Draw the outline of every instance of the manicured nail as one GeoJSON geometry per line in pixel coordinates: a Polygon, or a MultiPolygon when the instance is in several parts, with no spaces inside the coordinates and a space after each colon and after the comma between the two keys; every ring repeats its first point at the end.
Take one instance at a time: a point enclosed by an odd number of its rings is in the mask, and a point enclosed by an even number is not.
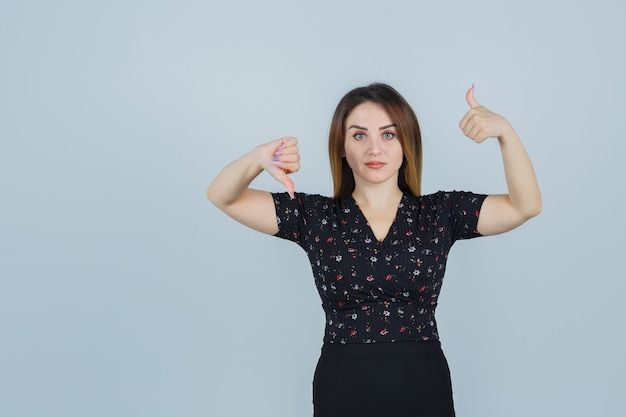
{"type": "Polygon", "coordinates": [[[278,151],[281,151],[287,147],[285,146],[287,145],[283,144],[278,148],[278,151]]]}
{"type": "Polygon", "coordinates": [[[278,156],[274,156],[272,159],[273,161],[277,161],[279,159],[278,156]]]}
{"type": "Polygon", "coordinates": [[[282,153],[280,150],[274,153],[276,154],[273,155],[277,156],[280,156],[282,153]]]}
{"type": "Polygon", "coordinates": [[[273,160],[272,163],[274,165],[280,167],[282,167],[282,162],[277,160],[273,160]]]}

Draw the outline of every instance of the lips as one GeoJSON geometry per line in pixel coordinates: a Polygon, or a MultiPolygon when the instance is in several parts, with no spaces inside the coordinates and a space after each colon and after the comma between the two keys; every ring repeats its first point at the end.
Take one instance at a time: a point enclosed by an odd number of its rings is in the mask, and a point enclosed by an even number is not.
{"type": "Polygon", "coordinates": [[[385,166],[386,164],[386,163],[378,161],[371,161],[364,164],[369,168],[374,169],[379,169],[385,166]]]}

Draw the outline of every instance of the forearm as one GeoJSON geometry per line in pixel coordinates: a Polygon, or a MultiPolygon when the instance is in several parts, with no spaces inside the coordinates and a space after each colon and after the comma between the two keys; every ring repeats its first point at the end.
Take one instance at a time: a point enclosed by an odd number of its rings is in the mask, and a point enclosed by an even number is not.
{"type": "Polygon", "coordinates": [[[208,188],[206,194],[208,199],[217,207],[224,207],[236,202],[248,188],[250,184],[263,170],[258,154],[258,150],[257,148],[229,164],[217,175],[208,188]]]}
{"type": "Polygon", "coordinates": [[[541,199],[541,195],[534,171],[531,161],[520,140],[513,128],[511,128],[498,137],[502,154],[505,176],[508,189],[508,198],[511,205],[523,218],[530,218],[536,216],[541,210],[542,204],[541,199]]]}

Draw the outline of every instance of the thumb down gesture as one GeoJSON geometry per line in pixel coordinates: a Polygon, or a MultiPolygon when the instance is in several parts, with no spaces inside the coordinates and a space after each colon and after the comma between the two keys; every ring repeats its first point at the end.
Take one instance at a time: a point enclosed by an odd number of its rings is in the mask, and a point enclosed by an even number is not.
{"type": "Polygon", "coordinates": [[[291,198],[294,198],[295,187],[293,181],[289,178],[288,174],[298,171],[300,167],[300,156],[297,144],[298,140],[294,137],[286,137],[268,143],[260,147],[262,156],[262,166],[273,178],[283,184],[291,198]]]}

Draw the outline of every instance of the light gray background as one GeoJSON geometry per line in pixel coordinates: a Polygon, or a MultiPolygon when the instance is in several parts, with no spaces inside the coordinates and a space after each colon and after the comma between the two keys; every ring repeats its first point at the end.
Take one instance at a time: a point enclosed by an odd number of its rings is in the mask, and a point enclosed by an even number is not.
{"type": "MultiPolygon", "coordinates": [[[[624,50],[626,7],[622,1],[306,1],[1,1],[0,12],[0,416],[311,416],[311,382],[323,334],[323,315],[304,251],[293,244],[245,229],[211,206],[204,197],[205,188],[221,167],[258,144],[290,134],[301,139],[302,170],[293,177],[298,191],[332,193],[325,145],[328,126],[336,103],[348,89],[374,81],[388,81],[415,106],[424,135],[424,192],[455,188],[495,194],[506,190],[496,141],[477,145],[462,136],[457,124],[467,109],[463,94],[475,82],[477,100],[512,121],[534,162],[543,192],[544,213],[507,235],[457,243],[452,251],[437,320],[451,368],[458,416],[614,416],[623,414],[625,322],[623,264],[626,91],[624,50]]],[[[264,175],[254,185],[281,191],[281,185],[264,175]]]]}

